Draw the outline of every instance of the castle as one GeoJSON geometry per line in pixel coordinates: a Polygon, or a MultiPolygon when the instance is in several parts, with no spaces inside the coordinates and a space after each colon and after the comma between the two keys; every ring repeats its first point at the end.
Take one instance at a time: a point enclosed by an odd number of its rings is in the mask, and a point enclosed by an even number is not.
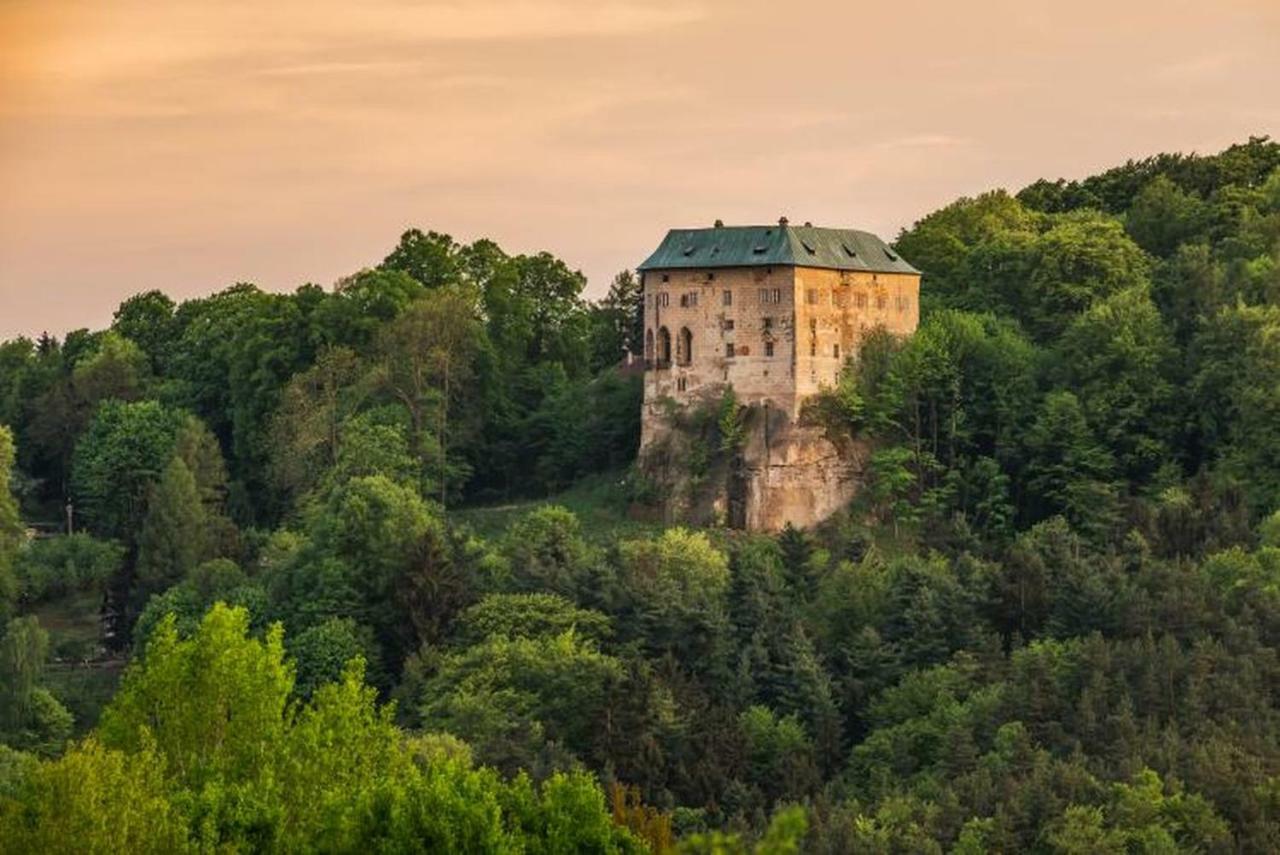
{"type": "Polygon", "coordinates": [[[760,435],[748,440],[738,470],[745,473],[738,491],[741,507],[727,511],[731,523],[754,529],[776,529],[788,522],[803,526],[822,520],[854,493],[860,472],[858,454],[836,448],[815,429],[798,424],[805,399],[834,384],[845,361],[857,354],[863,336],[876,326],[904,336],[913,332],[918,324],[920,273],[874,234],[853,230],[790,225],[783,217],[777,225],[673,229],[639,268],[643,292],[645,381],[641,452],[670,437],[670,408],[712,399],[730,385],[739,403],[763,411],[760,435]]]}

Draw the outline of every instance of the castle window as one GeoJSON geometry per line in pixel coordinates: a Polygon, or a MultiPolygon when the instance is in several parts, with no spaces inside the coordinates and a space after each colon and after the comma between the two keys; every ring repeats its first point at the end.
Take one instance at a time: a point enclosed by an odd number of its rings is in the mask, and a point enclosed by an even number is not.
{"type": "Polygon", "coordinates": [[[647,329],[645,334],[644,351],[644,357],[647,362],[651,362],[654,357],[654,334],[652,329],[647,329]]]}
{"type": "Polygon", "coordinates": [[[698,302],[698,296],[697,292],[690,292],[681,295],[680,302],[681,307],[696,307],[698,302]]]}
{"type": "Polygon", "coordinates": [[[733,331],[735,328],[735,319],[725,319],[723,322],[723,329],[726,331],[733,331]]]}
{"type": "Polygon", "coordinates": [[[732,305],[732,292],[726,288],[723,292],[723,305],[727,307],[732,305]]]}
{"type": "Polygon", "coordinates": [[[774,342],[770,340],[766,340],[764,343],[764,355],[767,357],[772,357],[774,354],[774,342]]]}
{"type": "Polygon", "coordinates": [[[715,272],[708,272],[706,275],[706,281],[711,282],[709,281],[714,281],[715,277],[715,272]]]}
{"type": "Polygon", "coordinates": [[[679,333],[677,344],[677,362],[684,365],[690,364],[692,357],[692,334],[687,327],[682,327],[679,333]]]}
{"type": "Polygon", "coordinates": [[[660,292],[656,297],[658,306],[663,307],[667,307],[669,304],[669,299],[670,295],[669,292],[660,292]]]}
{"type": "Polygon", "coordinates": [[[677,391],[683,392],[687,390],[687,378],[683,377],[679,377],[677,380],[677,391]]]}
{"type": "Polygon", "coordinates": [[[840,347],[839,343],[833,344],[833,355],[836,359],[840,359],[840,347]]]}
{"type": "Polygon", "coordinates": [[[668,329],[664,326],[659,329],[657,337],[657,352],[656,357],[659,368],[664,368],[669,366],[671,361],[671,338],[668,329]]]}
{"type": "Polygon", "coordinates": [[[761,304],[775,304],[781,302],[781,289],[773,288],[775,289],[760,289],[759,298],[761,304]]]}
{"type": "Polygon", "coordinates": [[[815,305],[818,303],[818,293],[816,289],[808,289],[806,295],[808,304],[815,305]]]}
{"type": "Polygon", "coordinates": [[[663,274],[662,277],[661,281],[665,283],[665,282],[669,282],[670,280],[669,274],[663,274]]]}
{"type": "Polygon", "coordinates": [[[735,357],[735,345],[732,341],[725,344],[725,355],[727,358],[731,358],[735,357]]]}
{"type": "Polygon", "coordinates": [[[773,317],[762,317],[762,326],[765,331],[771,331],[773,328],[773,317]]]}

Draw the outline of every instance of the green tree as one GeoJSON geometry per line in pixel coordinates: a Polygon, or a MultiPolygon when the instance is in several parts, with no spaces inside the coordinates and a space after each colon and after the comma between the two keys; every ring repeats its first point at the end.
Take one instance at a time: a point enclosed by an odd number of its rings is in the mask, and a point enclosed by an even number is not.
{"type": "Polygon", "coordinates": [[[158,290],[151,290],[133,296],[122,302],[115,312],[113,318],[112,329],[128,340],[135,343],[147,355],[152,372],[159,372],[165,368],[177,333],[174,316],[176,307],[173,300],[158,290]]]}
{"type": "Polygon", "coordinates": [[[102,855],[121,852],[165,854],[186,850],[189,840],[186,821],[171,801],[162,759],[148,748],[134,754],[108,749],[95,739],[86,740],[55,762],[42,764],[33,772],[20,793],[20,799],[7,802],[0,798],[0,837],[13,852],[55,852],[74,847],[77,851],[102,855]]]}
{"type": "Polygon", "coordinates": [[[136,755],[152,743],[163,760],[165,772],[176,785],[197,791],[208,785],[249,781],[268,773],[271,753],[283,740],[285,707],[294,682],[293,670],[285,660],[282,630],[274,626],[261,641],[248,636],[248,613],[217,604],[208,612],[191,638],[180,639],[171,616],[163,620],[151,636],[143,658],[131,664],[114,699],[102,714],[98,732],[104,745],[136,755]]]}
{"type": "Polygon", "coordinates": [[[432,231],[425,233],[414,227],[403,233],[397,245],[381,264],[383,269],[403,272],[427,288],[432,289],[459,282],[462,271],[462,249],[449,235],[432,231]]]}
{"type": "Polygon", "coordinates": [[[425,458],[428,430],[433,430],[440,447],[440,470],[438,477],[441,504],[446,504],[450,479],[447,469],[451,426],[450,419],[455,403],[473,372],[473,360],[482,343],[482,328],[479,324],[475,296],[460,288],[442,288],[413,303],[394,321],[381,329],[378,346],[381,358],[380,375],[387,390],[408,411],[410,422],[410,450],[419,460],[425,458]]]}
{"type": "Polygon", "coordinates": [[[1029,271],[1027,308],[1023,318],[1030,328],[1039,335],[1052,338],[1062,331],[1078,313],[1088,308],[1094,301],[1133,287],[1148,285],[1151,265],[1147,256],[1126,234],[1118,222],[1100,215],[1081,213],[1060,220],[1037,240],[1029,271]]]}
{"type": "Polygon", "coordinates": [[[139,602],[181,580],[209,555],[209,540],[206,515],[194,477],[180,457],[174,456],[149,496],[147,513],[138,540],[135,599],[139,602]]]}
{"type": "Polygon", "coordinates": [[[12,431],[0,424],[0,620],[7,621],[12,602],[17,594],[17,583],[14,573],[14,562],[24,534],[16,501],[9,487],[15,456],[12,431]]]}
{"type": "Polygon", "coordinates": [[[572,512],[560,506],[548,505],[534,510],[514,522],[503,537],[502,550],[510,565],[513,585],[517,590],[550,592],[574,599],[589,593],[596,557],[582,536],[580,521],[572,512]]]}
{"type": "Polygon", "coordinates": [[[1143,482],[1168,460],[1174,444],[1177,404],[1173,382],[1175,359],[1172,343],[1159,312],[1142,290],[1128,290],[1100,300],[1071,322],[1061,338],[1058,351],[1061,376],[1077,396],[1087,420],[1113,454],[1119,469],[1130,481],[1143,482]]]}
{"type": "Polygon", "coordinates": [[[537,594],[491,594],[459,615],[454,632],[455,639],[464,646],[480,643],[491,636],[500,636],[506,638],[535,638],[560,635],[567,631],[588,640],[599,643],[608,639],[612,632],[608,616],[596,611],[577,607],[572,602],[553,594],[541,593],[537,594]]]}
{"type": "Polygon", "coordinates": [[[1094,534],[1104,532],[1113,521],[1115,494],[1113,478],[1114,462],[1106,448],[1098,444],[1087,422],[1077,397],[1072,392],[1060,391],[1047,395],[1038,415],[1024,439],[1026,459],[1025,481],[1031,508],[1044,517],[1060,512],[1076,527],[1094,534]]]}
{"type": "Polygon", "coordinates": [[[631,627],[654,652],[680,651],[694,668],[714,667],[723,653],[724,634],[727,629],[727,598],[730,579],[727,557],[712,545],[704,533],[677,528],[669,528],[656,538],[622,541],[617,546],[620,568],[619,584],[633,617],[631,627]]]}
{"type": "Polygon", "coordinates": [[[78,511],[95,533],[130,543],[138,536],[147,508],[147,499],[151,486],[160,476],[172,457],[176,436],[186,420],[181,412],[151,401],[132,403],[106,401],[99,409],[88,429],[77,444],[72,471],[72,486],[78,511]]]}
{"type": "Polygon", "coordinates": [[[422,720],[428,728],[443,729],[475,745],[481,759],[507,770],[568,764],[570,757],[561,753],[566,750],[580,757],[588,752],[609,689],[623,676],[619,661],[598,651],[594,644],[570,629],[557,636],[509,638],[495,634],[478,644],[446,656],[423,692],[422,720]]]}
{"type": "Polygon", "coordinates": [[[41,684],[49,651],[49,637],[34,616],[10,619],[0,640],[0,740],[15,748],[46,756],[57,754],[71,733],[73,722],[71,714],[41,684]]]}
{"type": "Polygon", "coordinates": [[[1184,191],[1165,175],[1158,175],[1136,195],[1126,214],[1126,230],[1142,248],[1155,255],[1163,257],[1169,256],[1185,241],[1197,235],[1207,224],[1207,213],[1205,204],[1195,195],[1184,191]]]}

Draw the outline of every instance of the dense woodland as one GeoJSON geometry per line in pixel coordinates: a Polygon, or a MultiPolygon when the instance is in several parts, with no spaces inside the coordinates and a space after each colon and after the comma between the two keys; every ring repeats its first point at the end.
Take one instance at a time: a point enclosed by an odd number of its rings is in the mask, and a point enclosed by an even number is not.
{"type": "MultiPolygon", "coordinates": [[[[820,530],[771,536],[658,526],[633,513],[652,491],[635,472],[641,386],[621,357],[636,337],[638,281],[624,272],[598,304],[583,299],[584,278],[552,255],[510,256],[488,240],[462,246],[444,234],[409,230],[381,263],[335,284],[274,295],[246,283],[180,305],[156,290],[126,300],[109,329],[0,344],[0,534],[0,848],[6,851],[875,852],[1267,852],[1280,846],[1280,144],[1258,137],[1213,156],[1159,155],[1093,176],[964,198],[919,220],[894,245],[924,273],[921,329],[907,341],[876,333],[805,417],[872,445],[867,489],[820,530]]],[[[739,415],[729,393],[706,422],[726,453],[739,415]]]]}

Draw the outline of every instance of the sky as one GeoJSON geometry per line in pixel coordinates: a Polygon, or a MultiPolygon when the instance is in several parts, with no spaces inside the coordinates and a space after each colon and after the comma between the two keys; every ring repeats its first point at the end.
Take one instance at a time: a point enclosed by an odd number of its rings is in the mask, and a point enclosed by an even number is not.
{"type": "Polygon", "coordinates": [[[1280,135],[1280,7],[1278,0],[1030,0],[781,2],[777,0],[471,0],[451,2],[396,0],[0,0],[0,338],[106,325],[122,298],[156,287],[181,300],[248,280],[273,291],[334,280],[380,261],[408,226],[447,232],[462,242],[490,236],[511,253],[549,250],[589,276],[588,296],[600,296],[615,272],[641,262],[669,227],[772,222],[779,218],[876,231],[887,238],[955,197],[1002,186],[1014,190],[1040,177],[1077,177],[1159,151],[1212,152],[1256,134],[1280,135]]]}

